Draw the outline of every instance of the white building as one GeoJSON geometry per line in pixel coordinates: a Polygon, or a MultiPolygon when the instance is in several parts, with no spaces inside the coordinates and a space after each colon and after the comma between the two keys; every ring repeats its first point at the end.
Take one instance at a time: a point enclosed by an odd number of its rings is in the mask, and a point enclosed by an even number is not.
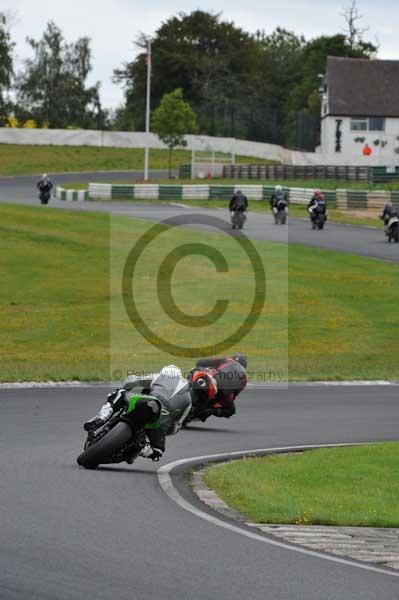
{"type": "Polygon", "coordinates": [[[399,61],[357,59],[330,57],[327,60],[327,72],[324,80],[322,93],[321,136],[321,144],[316,151],[320,156],[320,162],[327,164],[383,166],[392,166],[399,165],[399,61]]]}

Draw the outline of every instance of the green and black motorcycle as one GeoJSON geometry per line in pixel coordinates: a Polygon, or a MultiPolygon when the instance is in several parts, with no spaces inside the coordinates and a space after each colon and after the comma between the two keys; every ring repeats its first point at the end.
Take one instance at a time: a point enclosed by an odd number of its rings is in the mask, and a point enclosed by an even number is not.
{"type": "MultiPolygon", "coordinates": [[[[159,428],[160,420],[144,427],[136,427],[133,414],[138,402],[143,399],[143,394],[137,394],[130,398],[128,404],[113,414],[111,418],[96,430],[89,432],[85,443],[83,452],[77,457],[77,463],[87,469],[95,469],[101,464],[108,464],[126,462],[131,465],[149,443],[145,430],[159,428]]],[[[160,405],[160,413],[162,408],[159,398],[152,396],[146,395],[146,399],[152,399],[160,405]]]]}

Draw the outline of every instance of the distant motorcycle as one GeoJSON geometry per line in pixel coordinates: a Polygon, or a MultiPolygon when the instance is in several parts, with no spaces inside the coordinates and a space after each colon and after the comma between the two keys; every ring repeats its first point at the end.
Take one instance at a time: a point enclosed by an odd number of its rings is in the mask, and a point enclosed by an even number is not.
{"type": "Polygon", "coordinates": [[[247,212],[245,211],[231,211],[231,219],[232,229],[242,229],[245,222],[247,218],[247,212]]]}
{"type": "Polygon", "coordinates": [[[275,222],[275,224],[278,224],[285,225],[287,221],[288,213],[288,206],[286,201],[279,201],[276,206],[273,206],[272,210],[275,222]]]}
{"type": "Polygon", "coordinates": [[[51,194],[50,190],[42,191],[39,194],[40,203],[43,205],[47,205],[50,199],[51,195],[51,194]]]}
{"type": "Polygon", "coordinates": [[[399,242],[399,220],[398,216],[393,216],[391,217],[386,219],[385,222],[385,235],[387,236],[389,244],[392,240],[396,243],[397,243],[399,242]]]}
{"type": "Polygon", "coordinates": [[[316,210],[310,211],[310,217],[312,225],[313,230],[317,229],[322,230],[324,227],[325,223],[327,219],[326,209],[324,207],[320,207],[316,210]]]}

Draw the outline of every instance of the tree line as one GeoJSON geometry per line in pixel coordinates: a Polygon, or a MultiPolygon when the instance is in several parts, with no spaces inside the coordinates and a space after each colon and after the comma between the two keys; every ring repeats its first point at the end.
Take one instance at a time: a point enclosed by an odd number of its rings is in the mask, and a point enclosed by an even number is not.
{"type": "MultiPolygon", "coordinates": [[[[152,38],[152,76],[151,103],[154,110],[159,106],[164,95],[179,89],[194,111],[199,133],[282,144],[291,147],[311,149],[318,143],[320,106],[320,74],[325,72],[327,56],[371,58],[376,56],[377,46],[364,40],[365,30],[359,27],[360,18],[355,0],[351,4],[343,14],[346,26],[345,32],[330,36],[321,35],[307,41],[303,36],[279,27],[269,35],[261,30],[252,35],[220,15],[198,10],[188,14],[180,13],[163,22],[152,38]]],[[[135,59],[114,69],[114,82],[123,85],[125,96],[124,104],[115,110],[103,108],[100,97],[100,83],[88,86],[87,79],[92,67],[92,55],[89,37],[83,37],[74,42],[68,42],[57,25],[49,21],[41,39],[27,39],[33,56],[25,61],[23,70],[14,73],[13,54],[14,46],[7,16],[0,13],[0,125],[5,126],[12,116],[20,125],[30,120],[40,127],[62,128],[66,127],[144,131],[147,66],[147,37],[142,33],[136,41],[139,51],[135,59]]]]}

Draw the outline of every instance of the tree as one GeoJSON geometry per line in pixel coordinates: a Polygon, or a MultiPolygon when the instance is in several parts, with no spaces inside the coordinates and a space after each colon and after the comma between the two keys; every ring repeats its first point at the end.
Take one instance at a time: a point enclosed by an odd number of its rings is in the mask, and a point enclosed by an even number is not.
{"type": "Polygon", "coordinates": [[[171,161],[173,149],[177,146],[186,146],[185,135],[196,133],[197,127],[195,114],[189,104],[184,100],[182,90],[179,88],[172,92],[164,95],[159,106],[153,113],[151,125],[152,129],[158,136],[169,148],[169,178],[171,175],[171,161]]]}
{"type": "Polygon", "coordinates": [[[13,75],[13,50],[14,44],[12,43],[8,25],[9,25],[9,20],[6,14],[0,12],[0,125],[4,126],[7,122],[9,115],[10,107],[10,103],[6,97],[6,95],[10,88],[13,75]]]}
{"type": "Polygon", "coordinates": [[[347,42],[351,50],[354,50],[357,44],[361,39],[363,35],[369,28],[365,28],[361,29],[358,25],[358,21],[362,20],[362,15],[360,15],[357,5],[356,0],[352,0],[351,4],[347,7],[344,10],[341,14],[346,22],[346,26],[347,42]]]}
{"type": "MultiPolygon", "coordinates": [[[[234,129],[237,109],[237,100],[243,106],[242,97],[251,98],[247,84],[255,70],[256,61],[254,58],[258,50],[255,38],[230,22],[222,21],[219,15],[197,10],[189,14],[181,13],[167,20],[156,32],[152,40],[152,102],[157,106],[164,95],[178,88],[182,89],[185,97],[196,113],[200,129],[214,134],[225,133],[228,124],[234,129]]],[[[114,71],[115,81],[124,84],[126,91],[126,106],[138,129],[144,129],[146,85],[146,54],[147,38],[143,33],[136,42],[137,47],[142,51],[133,62],[125,63],[121,68],[114,71]]]]}
{"type": "Polygon", "coordinates": [[[41,40],[37,41],[31,38],[26,39],[34,52],[34,58],[25,61],[25,70],[17,77],[17,97],[18,103],[16,115],[24,119],[32,118],[40,125],[46,123],[52,128],[79,127],[86,128],[91,127],[103,129],[106,115],[102,109],[99,94],[100,83],[90,87],[86,87],[86,80],[91,70],[91,59],[90,38],[82,37],[74,43],[68,43],[64,39],[61,31],[53,22],[49,22],[41,40]]]}
{"type": "Polygon", "coordinates": [[[350,5],[347,6],[341,14],[345,20],[346,26],[345,32],[347,45],[350,51],[350,55],[354,57],[363,57],[360,55],[367,54],[369,58],[376,53],[378,47],[368,42],[364,42],[363,36],[369,29],[369,27],[360,28],[359,22],[363,17],[359,11],[356,0],[352,0],[350,5]]]}
{"type": "Polygon", "coordinates": [[[109,118],[109,126],[111,130],[116,131],[135,131],[134,122],[132,116],[127,112],[125,106],[121,105],[115,109],[110,111],[109,118]]]}
{"type": "MultiPolygon", "coordinates": [[[[362,39],[363,31],[356,28],[357,13],[353,14],[357,38],[352,42],[343,34],[315,38],[310,40],[278,26],[270,35],[258,30],[253,36],[232,23],[222,20],[220,15],[197,10],[189,14],[180,13],[164,22],[152,38],[152,102],[156,107],[164,95],[180,87],[196,115],[200,133],[284,144],[312,149],[317,142],[320,117],[319,74],[325,73],[327,56],[345,56],[355,58],[370,58],[376,53],[376,47],[362,39]]],[[[146,87],[146,37],[143,33],[136,42],[141,51],[135,60],[114,71],[115,80],[125,85],[126,113],[137,129],[144,129],[146,87]]]]}
{"type": "Polygon", "coordinates": [[[300,84],[302,77],[303,59],[306,42],[303,36],[299,36],[292,32],[279,27],[268,36],[263,35],[259,38],[262,49],[262,55],[261,70],[264,81],[263,87],[258,88],[261,95],[270,105],[270,112],[274,115],[275,129],[267,139],[276,143],[285,143],[284,129],[287,100],[295,87],[300,84]],[[268,90],[264,89],[267,81],[268,90]]]}

